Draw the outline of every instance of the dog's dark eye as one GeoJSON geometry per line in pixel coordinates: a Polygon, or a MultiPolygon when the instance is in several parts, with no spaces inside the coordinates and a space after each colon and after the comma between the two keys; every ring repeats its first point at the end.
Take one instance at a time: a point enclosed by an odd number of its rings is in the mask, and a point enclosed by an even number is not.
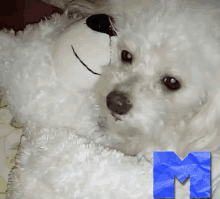
{"type": "Polygon", "coordinates": [[[163,84],[170,90],[174,91],[180,89],[181,87],[181,85],[178,80],[177,80],[173,77],[166,77],[162,79],[163,84]]]}
{"type": "Polygon", "coordinates": [[[131,65],[132,61],[132,54],[125,50],[124,49],[121,53],[121,57],[122,61],[126,63],[130,63],[131,65]]]}

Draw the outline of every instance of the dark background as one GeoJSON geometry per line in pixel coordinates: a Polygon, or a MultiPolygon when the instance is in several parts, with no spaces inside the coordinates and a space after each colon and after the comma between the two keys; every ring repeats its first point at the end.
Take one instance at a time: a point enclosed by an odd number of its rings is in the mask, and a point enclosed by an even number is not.
{"type": "Polygon", "coordinates": [[[9,29],[14,29],[16,32],[24,29],[27,24],[31,24],[38,23],[41,19],[45,20],[45,16],[47,19],[51,14],[56,13],[62,14],[63,12],[62,10],[58,8],[45,3],[40,0],[1,0],[0,7],[0,30],[4,28],[9,29]]]}
{"type": "MultiPolygon", "coordinates": [[[[41,1],[43,0],[0,0],[0,30],[4,28],[9,29],[14,29],[16,32],[20,30],[23,30],[27,24],[30,24],[37,23],[42,19],[48,18],[51,14],[56,13],[62,14],[64,12],[59,8],[55,7],[43,2],[41,1]]],[[[198,1],[203,4],[205,3],[209,3],[213,5],[218,8],[220,8],[220,0],[196,0],[198,3],[198,1]]],[[[91,0],[89,1],[93,1],[95,0],[91,0]]]]}

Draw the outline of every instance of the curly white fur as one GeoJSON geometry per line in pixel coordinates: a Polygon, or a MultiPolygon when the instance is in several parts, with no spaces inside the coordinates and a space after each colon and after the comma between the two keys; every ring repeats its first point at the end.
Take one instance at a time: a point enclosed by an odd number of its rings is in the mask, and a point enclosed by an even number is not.
{"type": "Polygon", "coordinates": [[[126,1],[110,2],[111,7],[84,7],[79,5],[88,5],[83,2],[74,1],[70,4],[68,10],[72,8],[82,8],[82,13],[89,9],[89,14],[103,12],[111,15],[116,19],[115,28],[119,37],[112,39],[112,56],[110,65],[105,66],[101,77],[93,90],[76,91],[65,87],[59,79],[55,69],[53,68],[50,54],[54,39],[65,26],[61,27],[62,21],[58,23],[54,20],[49,24],[40,25],[38,32],[28,29],[18,37],[14,38],[1,33],[0,39],[3,43],[1,50],[0,81],[1,87],[7,95],[11,111],[27,126],[35,131],[35,127],[67,127],[76,131],[78,135],[82,135],[92,139],[96,142],[108,147],[119,150],[128,155],[145,155],[147,159],[152,160],[153,151],[159,150],[168,151],[175,151],[179,157],[183,157],[191,151],[209,150],[214,154],[220,154],[220,132],[219,128],[220,114],[220,96],[219,81],[220,48],[219,41],[220,25],[218,21],[219,10],[212,10],[210,6],[200,7],[185,2],[175,1],[148,1],[136,3],[134,8],[132,1],[126,1]],[[117,121],[106,105],[106,97],[113,90],[124,92],[129,95],[133,108],[126,114],[117,116],[117,121]],[[166,76],[172,76],[180,82],[181,88],[175,92],[167,90],[161,80],[166,76]],[[133,60],[132,64],[126,64],[121,61],[121,50],[125,50],[131,53],[133,60]]]}
{"type": "Polygon", "coordinates": [[[128,154],[135,154],[143,150],[150,155],[155,150],[172,150],[177,152],[177,154],[183,157],[190,151],[197,150],[209,150],[213,152],[219,152],[220,135],[219,126],[219,88],[218,84],[219,78],[220,50],[218,41],[220,28],[219,23],[216,18],[220,10],[212,10],[206,7],[190,7],[179,2],[178,6],[169,7],[169,5],[175,5],[176,1],[170,1],[172,2],[155,5],[149,12],[142,11],[129,13],[131,11],[126,12],[119,16],[116,16],[116,28],[118,36],[112,47],[112,57],[110,66],[106,66],[102,76],[97,84],[97,89],[99,96],[101,116],[106,118],[110,131],[119,135],[123,142],[117,146],[119,149],[128,154]],[[115,119],[106,105],[106,97],[113,90],[124,92],[129,95],[132,102],[133,108],[125,115],[119,116],[121,121],[115,119]],[[181,89],[174,91],[167,90],[161,81],[164,76],[173,77],[179,81],[181,85],[181,89]],[[121,58],[122,49],[130,52],[133,58],[133,64],[124,64],[121,58]]]}

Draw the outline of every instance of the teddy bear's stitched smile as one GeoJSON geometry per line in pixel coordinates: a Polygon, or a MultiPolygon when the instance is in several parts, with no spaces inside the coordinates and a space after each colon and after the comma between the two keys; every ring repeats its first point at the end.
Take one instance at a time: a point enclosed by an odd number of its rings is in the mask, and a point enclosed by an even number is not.
{"type": "Polygon", "coordinates": [[[102,75],[93,71],[83,62],[82,61],[76,53],[73,47],[74,46],[71,46],[74,53],[77,58],[87,69],[88,70],[94,74],[97,75],[102,75]]]}

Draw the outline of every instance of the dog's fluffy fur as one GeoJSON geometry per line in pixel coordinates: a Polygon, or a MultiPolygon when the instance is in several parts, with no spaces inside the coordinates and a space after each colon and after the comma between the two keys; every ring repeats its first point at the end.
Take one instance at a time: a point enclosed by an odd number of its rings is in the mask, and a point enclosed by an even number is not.
{"type": "MultiPolygon", "coordinates": [[[[19,117],[24,124],[28,122],[37,126],[65,126],[73,128],[80,134],[90,137],[97,142],[102,142],[93,135],[97,132],[105,132],[109,142],[103,144],[121,151],[128,155],[144,154],[151,159],[154,150],[174,151],[182,158],[190,151],[209,150],[219,154],[220,138],[219,122],[220,118],[220,101],[219,76],[220,54],[219,36],[220,30],[219,17],[219,10],[213,8],[209,5],[203,6],[193,3],[172,0],[168,1],[151,1],[135,2],[135,7],[131,1],[126,1],[107,2],[103,5],[88,4],[83,1],[74,1],[69,4],[66,10],[66,14],[76,8],[82,13],[92,14],[99,13],[106,13],[115,18],[113,25],[118,36],[112,39],[111,46],[111,64],[103,67],[103,73],[96,85],[94,90],[76,92],[59,81],[59,75],[52,65],[51,57],[47,53],[53,42],[54,35],[50,35],[50,27],[47,35],[28,36],[38,42],[30,47],[27,41],[16,50],[16,58],[22,62],[19,66],[13,66],[13,62],[10,58],[1,65],[1,72],[0,79],[3,91],[7,92],[7,96],[12,112],[19,117]],[[107,107],[106,101],[112,91],[123,94],[129,102],[125,105],[131,104],[131,108],[122,114],[117,114],[117,108],[113,110],[107,107]],[[180,84],[180,88],[176,90],[169,89],[164,82],[166,78],[180,84]],[[122,57],[122,52],[129,52],[132,59],[126,62],[122,57]],[[44,62],[36,58],[40,56],[44,56],[44,62]],[[19,55],[22,48],[28,52],[19,55]],[[45,42],[42,49],[40,42],[45,42]]],[[[10,48],[15,44],[11,41],[4,40],[3,48],[10,48]]],[[[17,37],[23,42],[22,38],[17,37]]]]}
{"type": "Polygon", "coordinates": [[[124,152],[125,154],[134,155],[142,151],[148,157],[152,157],[152,152],[156,150],[170,151],[175,151],[179,156],[183,157],[191,151],[197,151],[206,150],[219,153],[220,134],[219,125],[220,114],[219,105],[220,96],[219,83],[220,48],[219,41],[220,31],[219,16],[219,11],[210,5],[201,5],[196,2],[182,1],[177,1],[152,1],[136,2],[135,6],[129,1],[125,1],[124,7],[117,5],[120,9],[113,13],[116,22],[114,26],[118,35],[112,42],[112,55],[110,65],[104,67],[104,71],[99,81],[96,86],[96,91],[98,98],[100,114],[107,128],[107,132],[113,135],[118,142],[113,147],[124,152]],[[111,105],[120,107],[120,102],[133,107],[122,114],[117,114],[119,108],[110,108],[106,105],[109,95],[112,91],[116,91],[110,101],[111,105]],[[180,88],[176,90],[169,89],[164,82],[165,78],[172,78],[179,83],[180,88]],[[123,61],[122,52],[125,51],[132,57],[130,61],[123,61]],[[126,100],[129,100],[129,105],[119,99],[115,104],[113,101],[115,97],[123,98],[126,94],[126,100]]]}

